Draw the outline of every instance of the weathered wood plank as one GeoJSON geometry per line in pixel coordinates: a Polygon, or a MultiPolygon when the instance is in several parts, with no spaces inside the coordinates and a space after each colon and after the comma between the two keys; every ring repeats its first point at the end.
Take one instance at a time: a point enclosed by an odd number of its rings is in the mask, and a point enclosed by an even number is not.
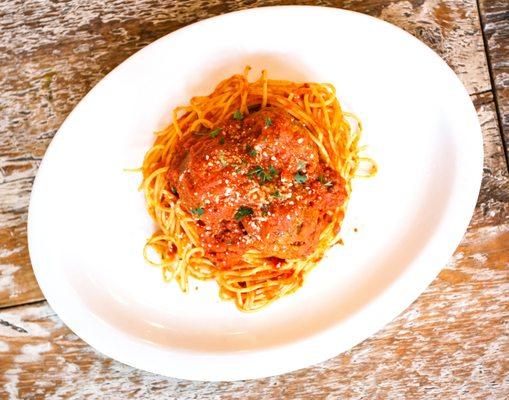
{"type": "MultiPolygon", "coordinates": [[[[92,86],[114,67],[134,52],[159,37],[180,27],[200,19],[244,8],[287,3],[279,1],[199,1],[188,3],[169,1],[160,3],[147,0],[139,1],[84,2],[74,1],[41,2],[12,0],[3,2],[0,8],[0,79],[2,90],[0,97],[0,233],[0,263],[3,277],[0,283],[0,307],[39,300],[42,296],[33,277],[26,246],[26,215],[31,185],[38,165],[52,137],[69,112],[92,86]]],[[[476,8],[475,0],[462,2],[430,0],[425,1],[350,0],[341,2],[325,1],[317,4],[341,7],[367,13],[387,20],[407,30],[435,49],[455,70],[471,93],[488,90],[490,86],[476,8]]],[[[302,1],[298,4],[311,4],[316,2],[302,1]]],[[[485,213],[495,212],[491,209],[484,208],[485,213]]],[[[498,201],[493,207],[502,207],[498,201]]]]}
{"type": "Polygon", "coordinates": [[[39,288],[32,270],[28,253],[26,231],[26,221],[23,216],[12,215],[16,220],[17,223],[6,229],[0,229],[0,307],[15,305],[44,299],[43,295],[39,288]]]}
{"type": "Polygon", "coordinates": [[[479,5],[484,34],[486,39],[488,56],[494,83],[494,87],[501,124],[501,129],[504,136],[506,148],[506,155],[509,161],[509,52],[509,3],[505,0],[479,0],[479,5]]]}
{"type": "Polygon", "coordinates": [[[487,226],[470,229],[452,260],[422,296],[394,321],[375,335],[349,351],[317,366],[277,377],[243,382],[223,383],[196,382],[167,378],[137,370],[102,356],[84,343],[65,327],[46,303],[15,307],[0,312],[0,393],[2,398],[18,399],[49,398],[54,399],[117,398],[150,399],[182,398],[191,399],[212,398],[235,399],[316,398],[370,398],[415,399],[419,398],[468,399],[480,398],[501,399],[509,392],[509,384],[507,380],[509,340],[506,324],[509,317],[509,223],[496,227],[487,226]]]}
{"type": "Polygon", "coordinates": [[[492,93],[488,92],[480,95],[473,96],[473,100],[477,110],[480,123],[483,131],[484,161],[483,178],[476,208],[469,227],[490,226],[496,226],[505,223],[509,220],[509,192],[507,189],[509,186],[509,175],[504,154],[504,149],[497,121],[496,111],[492,93]]]}

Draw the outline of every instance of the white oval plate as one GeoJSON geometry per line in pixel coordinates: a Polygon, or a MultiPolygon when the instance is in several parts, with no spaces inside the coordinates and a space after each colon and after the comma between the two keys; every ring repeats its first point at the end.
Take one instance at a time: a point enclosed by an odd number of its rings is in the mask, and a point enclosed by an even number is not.
{"type": "Polygon", "coordinates": [[[237,12],[199,22],[164,37],[135,54],[105,77],[77,106],[55,136],[40,167],[31,197],[28,230],[30,254],[37,279],[50,305],[73,331],[103,354],[138,368],[173,377],[202,380],[232,380],[262,377],[292,371],[328,359],[364,340],[398,315],[426,288],[453,253],[469,222],[479,190],[482,167],[482,140],[476,113],[463,86],[451,70],[433,51],[405,32],[389,24],[361,14],[334,9],[313,7],[270,7],[237,12]],[[272,78],[332,82],[345,109],[355,112],[364,122],[367,153],[379,163],[379,173],[374,179],[356,181],[343,230],[345,246],[334,248],[309,276],[301,290],[254,314],[239,313],[232,303],[219,301],[215,282],[193,283],[190,294],[182,294],[176,285],[163,283],[159,271],[143,262],[142,247],[154,228],[146,212],[142,195],[136,190],[141,176],[123,169],[138,166],[153,140],[152,132],[170,123],[170,109],[196,95],[208,93],[220,80],[243,69],[248,64],[254,67],[253,78],[265,67],[272,78]]]}

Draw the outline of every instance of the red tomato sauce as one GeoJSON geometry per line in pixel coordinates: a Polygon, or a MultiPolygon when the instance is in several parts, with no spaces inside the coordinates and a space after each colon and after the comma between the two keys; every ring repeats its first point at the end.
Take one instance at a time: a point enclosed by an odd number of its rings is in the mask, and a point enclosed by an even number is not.
{"type": "Polygon", "coordinates": [[[331,220],[331,213],[343,203],[346,197],[344,182],[338,173],[329,167],[320,159],[318,147],[311,139],[304,126],[283,110],[266,108],[243,117],[237,114],[223,126],[210,131],[189,135],[175,145],[178,149],[171,162],[168,177],[173,191],[178,193],[183,208],[191,213],[197,222],[199,236],[207,256],[220,267],[227,268],[236,264],[247,250],[254,249],[273,260],[304,257],[310,255],[316,248],[320,234],[331,220]]]}

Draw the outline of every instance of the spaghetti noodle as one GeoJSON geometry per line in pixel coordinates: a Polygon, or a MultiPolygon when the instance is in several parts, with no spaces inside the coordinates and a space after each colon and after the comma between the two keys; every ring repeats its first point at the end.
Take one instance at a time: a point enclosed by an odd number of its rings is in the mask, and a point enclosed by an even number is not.
{"type": "Polygon", "coordinates": [[[145,194],[147,210],[159,228],[146,243],[144,255],[149,263],[160,268],[166,281],[175,280],[185,293],[189,288],[189,278],[217,281],[221,299],[232,300],[241,311],[255,311],[296,290],[302,285],[305,276],[323,256],[326,250],[340,241],[340,230],[354,176],[371,176],[377,171],[374,161],[359,156],[361,123],[354,115],[343,112],[337,99],[335,89],[331,84],[303,83],[268,79],[265,70],[257,81],[248,81],[249,66],[242,75],[235,75],[221,82],[210,95],[192,98],[189,105],[178,107],[173,111],[173,123],[156,134],[156,140],[145,156],[142,168],[143,180],[141,187],[145,194]],[[159,258],[152,261],[148,252],[149,247],[155,251],[159,258]],[[369,168],[361,173],[359,165],[364,161],[369,168]],[[289,140],[296,140],[296,147],[289,148],[289,140]]]}

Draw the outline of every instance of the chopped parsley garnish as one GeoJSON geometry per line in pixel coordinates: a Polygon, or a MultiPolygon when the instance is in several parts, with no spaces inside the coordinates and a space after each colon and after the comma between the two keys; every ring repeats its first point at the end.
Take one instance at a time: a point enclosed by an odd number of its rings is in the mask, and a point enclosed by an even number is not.
{"type": "Polygon", "coordinates": [[[233,117],[235,120],[242,121],[244,118],[244,116],[240,110],[238,110],[234,112],[233,117]]]}
{"type": "Polygon", "coordinates": [[[257,176],[263,173],[264,173],[263,167],[259,166],[255,166],[248,171],[247,175],[251,177],[256,175],[257,176]]]}
{"type": "Polygon", "coordinates": [[[263,167],[259,166],[256,166],[252,168],[248,171],[247,175],[252,178],[257,177],[259,181],[260,184],[264,184],[264,183],[272,181],[273,177],[278,173],[276,169],[271,165],[268,167],[268,171],[265,171],[263,167]]]}
{"type": "Polygon", "coordinates": [[[271,118],[267,117],[265,117],[265,127],[267,127],[267,128],[271,126],[272,125],[272,121],[271,118]]]}
{"type": "Polygon", "coordinates": [[[171,192],[176,196],[178,196],[178,192],[176,188],[173,186],[171,188],[171,192]]]}
{"type": "Polygon", "coordinates": [[[246,152],[248,155],[252,157],[256,156],[257,152],[255,148],[249,145],[247,145],[246,148],[246,152]]]}
{"type": "Polygon", "coordinates": [[[245,217],[253,214],[253,209],[249,207],[244,206],[240,206],[242,207],[239,207],[234,216],[234,217],[236,221],[240,221],[245,217]]]}
{"type": "Polygon", "coordinates": [[[204,212],[204,208],[202,207],[197,207],[199,208],[191,209],[190,212],[191,214],[201,216],[204,212]]]}
{"type": "Polygon", "coordinates": [[[322,183],[323,185],[327,187],[331,187],[333,185],[332,182],[333,181],[327,181],[323,175],[319,175],[318,177],[318,181],[322,183]]]}
{"type": "Polygon", "coordinates": [[[307,176],[299,171],[294,175],[295,182],[302,184],[306,182],[307,180],[307,176]]]}
{"type": "Polygon", "coordinates": [[[222,130],[222,128],[219,128],[212,130],[209,134],[210,137],[213,138],[217,137],[222,130]]]}
{"type": "Polygon", "coordinates": [[[271,192],[271,196],[273,196],[275,198],[280,198],[282,197],[279,191],[277,190],[275,190],[272,194],[271,192]]]}
{"type": "Polygon", "coordinates": [[[220,136],[219,143],[221,145],[223,145],[225,143],[225,139],[223,135],[221,138],[220,136]]]}
{"type": "Polygon", "coordinates": [[[305,168],[306,164],[305,162],[299,161],[298,164],[298,171],[294,174],[294,178],[296,182],[302,184],[306,182],[307,181],[307,177],[305,173],[302,170],[305,168]]]}

